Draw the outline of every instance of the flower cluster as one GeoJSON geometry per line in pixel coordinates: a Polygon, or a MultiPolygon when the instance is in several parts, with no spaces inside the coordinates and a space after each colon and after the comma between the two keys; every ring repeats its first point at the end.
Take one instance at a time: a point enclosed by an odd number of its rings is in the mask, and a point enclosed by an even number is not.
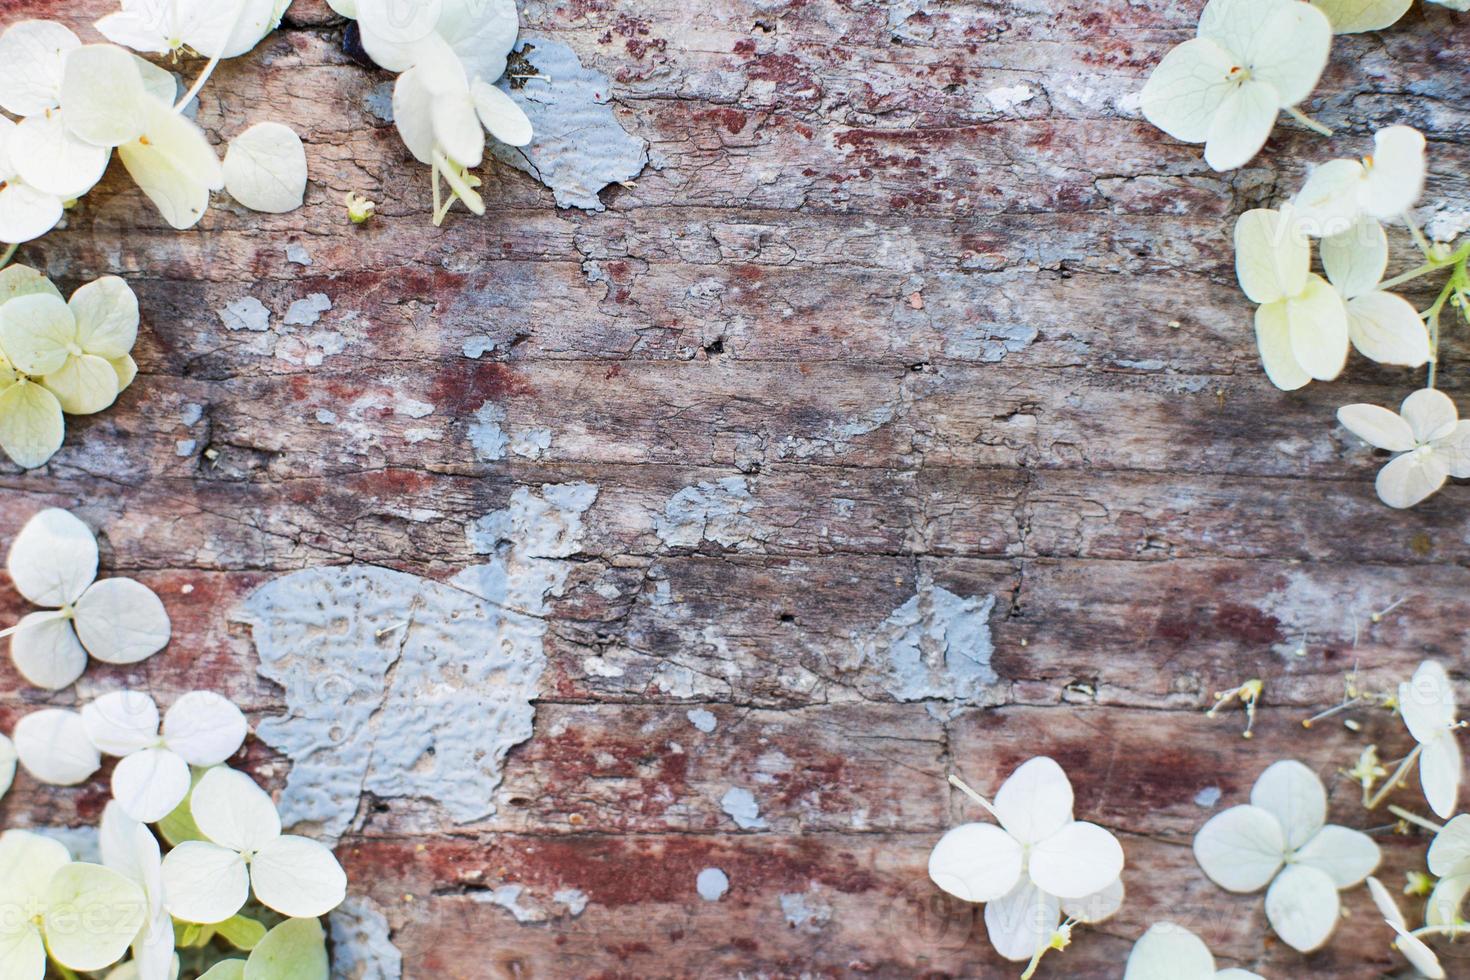
{"type": "Polygon", "coordinates": [[[88,415],[107,409],[136,377],[137,368],[130,354],[137,338],[139,306],[132,289],[122,279],[109,275],[79,288],[67,302],[51,281],[30,267],[16,265],[0,270],[0,446],[14,463],[30,469],[45,464],[60,447],[65,436],[63,414],[88,415]]]}
{"type": "Polygon", "coordinates": [[[11,543],[6,565],[17,592],[44,610],[28,614],[0,636],[9,634],[12,659],[23,678],[39,687],[58,690],[73,684],[85,671],[88,655],[105,663],[124,665],[140,662],[165,647],[172,628],[162,603],[151,589],[133,579],[120,577],[97,580],[99,554],[95,535],[82,521],[66,511],[54,508],[36,513],[11,543]]]}
{"type": "Polygon", "coordinates": [[[328,0],[335,12],[355,20],[363,48],[376,65],[399,74],[393,93],[394,121],[405,144],[417,161],[430,166],[434,198],[434,224],[439,225],[457,199],[478,216],[486,211],[477,189],[482,182],[471,172],[483,162],[487,133],[506,145],[525,146],[532,140],[531,124],[519,106],[493,83],[503,75],[520,27],[514,0],[438,0],[402,10],[387,0],[328,0]],[[442,200],[441,181],[448,189],[448,200],[442,200]]]}
{"type": "Polygon", "coordinates": [[[26,20],[11,25],[0,37],[0,107],[20,120],[0,116],[0,243],[15,245],[38,238],[60,223],[64,210],[100,182],[114,151],[129,175],[172,227],[185,230],[197,224],[209,206],[211,192],[227,188],[245,206],[268,211],[290,210],[300,205],[305,185],[305,155],[294,133],[285,141],[274,131],[267,140],[249,130],[239,138],[248,142],[233,168],[224,167],[200,127],[184,112],[220,60],[246,53],[277,26],[289,2],[257,0],[218,3],[207,0],[124,0],[121,10],[98,21],[97,29],[116,44],[84,44],[67,26],[48,20],[26,20]],[[191,90],[175,102],[179,87],[175,75],[119,45],[150,54],[200,53],[212,59],[191,90]]]}
{"type": "Polygon", "coordinates": [[[1067,945],[1073,925],[1101,922],[1115,913],[1122,904],[1124,853],[1116,837],[1099,825],[1073,819],[1073,789],[1062,768],[1051,758],[1037,757],[1019,766],[996,792],[993,803],[952,777],[952,781],[994,817],[998,823],[968,823],[947,831],[932,851],[928,866],[931,879],[944,891],[967,902],[985,903],[985,923],[993,947],[1009,961],[1031,961],[1028,977],[1045,951],[1067,945]]]}
{"type": "MultiPolygon", "coordinates": [[[[255,980],[326,980],[329,974],[324,932],[318,920],[345,898],[347,877],[331,850],[311,839],[284,834],[274,802],[250,777],[223,764],[243,746],[249,727],[240,709],[219,694],[202,690],[184,694],[162,716],[149,694],[125,690],[102,695],[76,711],[47,707],[21,717],[10,737],[0,736],[0,797],[10,789],[18,764],[38,782],[63,786],[81,785],[98,773],[104,755],[117,756],[99,835],[100,864],[75,862],[62,843],[22,829],[0,833],[0,975],[9,980],[43,980],[52,962],[63,975],[107,970],[132,953],[108,978],[172,980],[179,972],[178,949],[192,948],[191,962],[213,963],[203,976],[255,980]]],[[[77,679],[90,655],[115,663],[134,663],[168,642],[169,620],[155,594],[130,578],[97,580],[98,544],[86,526],[64,510],[51,509],[33,516],[12,544],[7,562],[15,588],[26,598],[53,611],[29,614],[11,631],[14,656],[25,677],[57,688],[77,679]]]]}

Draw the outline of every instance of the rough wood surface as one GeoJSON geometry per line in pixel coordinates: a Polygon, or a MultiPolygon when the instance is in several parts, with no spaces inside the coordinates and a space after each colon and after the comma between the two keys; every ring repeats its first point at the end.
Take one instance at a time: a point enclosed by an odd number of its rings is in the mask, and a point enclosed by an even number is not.
{"type": "MultiPolygon", "coordinates": [[[[0,667],[0,730],[39,704],[65,705],[128,681],[161,697],[205,685],[235,696],[256,721],[282,712],[283,690],[263,679],[241,605],[256,588],[294,570],[329,564],[376,564],[443,581],[480,560],[465,531],[525,487],[586,482],[599,488],[561,595],[550,597],[534,737],[510,751],[494,817],[457,825],[424,800],[366,796],[340,851],[354,886],[385,912],[408,977],[1007,977],[972,909],[942,898],[925,876],[926,853],[946,827],[975,814],[942,780],[950,770],[987,789],[1031,754],[1054,755],[1074,777],[1079,815],[1117,829],[1128,853],[1125,908],[1042,970],[1049,976],[1118,977],[1132,940],[1165,916],[1194,926],[1223,961],[1277,977],[1374,977],[1400,968],[1361,889],[1344,897],[1349,918],[1326,950],[1303,959],[1268,935],[1260,896],[1230,896],[1199,874],[1188,841],[1212,811],[1244,800],[1257,773],[1277,757],[1300,757],[1326,778],[1336,819],[1364,828],[1354,786],[1334,776],[1372,738],[1393,758],[1408,742],[1389,720],[1366,718],[1363,735],[1298,720],[1337,699],[1355,662],[1368,685],[1390,685],[1430,655],[1461,673],[1470,600],[1470,488],[1453,486],[1410,514],[1383,509],[1371,491],[1377,459],[1332,423],[1338,404],[1401,399],[1409,375],[1355,362],[1342,382],[1283,395],[1261,373],[1228,243],[1233,215],[1294,189],[1307,162],[1360,153],[1375,126],[1407,121],[1430,136],[1431,207],[1470,198],[1470,16],[1418,6],[1391,32],[1340,39],[1311,110],[1341,134],[1332,145],[1285,122],[1252,166],[1223,176],[1139,119],[1128,99],[1169,46],[1192,34],[1199,3],[988,0],[528,0],[522,33],[563,42],[610,79],[617,120],[649,143],[653,162],[633,184],[604,191],[605,212],[559,211],[546,187],[505,165],[487,172],[488,215],[430,227],[428,178],[373,107],[388,79],[341,54],[342,24],[318,0],[298,0],[281,32],[220,71],[204,95],[199,119],[217,142],[263,117],[291,121],[306,138],[313,182],[303,211],[275,217],[218,206],[192,234],[168,232],[115,170],[57,232],[19,255],[69,286],[105,272],[128,276],[144,309],[139,380],[108,413],[70,423],[66,446],[43,471],[0,470],[0,541],[43,504],[70,506],[102,532],[105,569],[137,575],[164,595],[176,629],[168,651],[129,671],[92,667],[77,691],[45,697],[0,667]],[[854,649],[915,595],[992,596],[993,683],[971,708],[897,701],[854,649]],[[703,484],[736,489],[735,515],[683,537],[659,532],[676,495],[703,484]],[[1258,675],[1267,686],[1255,740],[1240,739],[1238,716],[1203,718],[1212,693],[1258,675]],[[487,404],[508,436],[545,429],[550,443],[487,460],[473,428],[487,404]],[[268,332],[230,330],[218,311],[250,295],[274,314],[268,332]],[[742,831],[721,807],[729,787],[753,789],[764,826],[742,831]],[[332,301],[316,326],[286,326],[290,304],[320,292],[332,301]],[[340,206],[348,189],[378,200],[380,219],[354,229],[340,206]],[[728,873],[729,894],[706,903],[694,881],[709,866],[728,873]],[[494,896],[518,884],[524,922],[494,896]],[[579,915],[553,902],[572,888],[587,898],[579,915]],[[1376,626],[1367,615],[1402,597],[1404,605],[1376,626]],[[706,734],[687,717],[701,707],[716,719],[706,734]]],[[[95,821],[107,786],[44,793],[23,777],[0,808],[5,826],[95,821]]],[[[0,0],[0,19],[51,15],[80,27],[111,6],[102,0],[0,0]]],[[[253,739],[243,764],[279,789],[291,762],[253,739]]],[[[1383,834],[1386,881],[1420,861],[1423,842],[1383,834]]],[[[1464,338],[1449,336],[1443,385],[1466,405],[1464,338]]],[[[23,603],[4,585],[0,611],[8,622],[23,603]]]]}

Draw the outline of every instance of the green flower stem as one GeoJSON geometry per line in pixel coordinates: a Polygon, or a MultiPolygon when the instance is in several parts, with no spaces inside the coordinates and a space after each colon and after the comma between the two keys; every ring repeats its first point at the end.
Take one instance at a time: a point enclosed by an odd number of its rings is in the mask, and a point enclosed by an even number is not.
{"type": "Polygon", "coordinates": [[[1285,111],[1300,124],[1322,136],[1330,137],[1334,134],[1332,129],[1306,115],[1295,107],[1287,107],[1285,111]]]}
{"type": "Polygon", "coordinates": [[[54,960],[52,962],[56,970],[64,980],[80,980],[78,973],[54,960]]]}
{"type": "Polygon", "coordinates": [[[0,252],[0,269],[5,268],[11,261],[19,249],[19,244],[11,244],[2,252],[0,252]]]}
{"type": "Polygon", "coordinates": [[[1380,283],[1375,289],[1388,290],[1438,270],[1454,266],[1463,271],[1467,259],[1470,259],[1470,243],[1468,243],[1446,258],[1436,258],[1431,255],[1424,264],[1403,274],[1380,283]]]}
{"type": "Polygon", "coordinates": [[[1413,751],[1404,758],[1390,777],[1367,804],[1366,808],[1370,810],[1375,809],[1392,790],[1397,787],[1414,763],[1416,763],[1422,751],[1422,745],[1416,745],[1413,751]]]}

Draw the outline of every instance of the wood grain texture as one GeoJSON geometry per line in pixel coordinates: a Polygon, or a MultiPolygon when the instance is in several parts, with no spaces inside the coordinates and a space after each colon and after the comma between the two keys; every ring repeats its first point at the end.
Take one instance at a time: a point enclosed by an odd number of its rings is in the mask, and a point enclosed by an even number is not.
{"type": "MultiPolygon", "coordinates": [[[[1228,239],[1235,214],[1292,192],[1310,162],[1363,152],[1376,126],[1409,122],[1430,137],[1430,210],[1470,196],[1470,16],[1418,5],[1390,32],[1341,38],[1310,110],[1340,133],[1331,144],[1285,121],[1251,166],[1223,176],[1140,119],[1128,99],[1169,46],[1191,35],[1201,4],[982,0],[528,0],[522,33],[563,42],[611,79],[616,119],[650,145],[653,163],[631,186],[605,190],[603,213],[557,210],[549,190],[504,165],[486,170],[487,216],[429,225],[429,180],[373,106],[391,80],[341,53],[342,23],[318,0],[297,0],[282,31],[216,74],[198,118],[216,143],[267,117],[291,122],[305,138],[312,177],[305,208],[291,215],[253,215],[223,199],[191,234],[169,232],[116,168],[55,233],[19,254],[69,287],[106,272],[128,276],[143,306],[139,380],[108,413],[69,422],[66,446],[42,471],[0,470],[0,541],[42,505],[68,506],[101,531],[104,569],[138,576],[164,596],[176,628],[168,651],[131,670],[90,668],[81,697],[131,682],[161,698],[204,685],[234,696],[256,721],[282,710],[282,690],[262,680],[240,605],[260,584],[307,566],[367,562],[443,580],[476,561],[465,529],[524,487],[584,481],[600,488],[562,596],[552,598],[536,734],[509,754],[495,817],[457,826],[419,800],[366,798],[340,852],[354,884],[386,913],[409,977],[1006,977],[1018,972],[992,954],[975,909],[944,899],[924,872],[928,850],[949,825],[979,816],[942,781],[951,770],[989,791],[1025,757],[1052,754],[1074,778],[1079,816],[1116,828],[1128,854],[1124,910],[1043,967],[1043,976],[1118,977],[1131,942],[1162,917],[1191,924],[1226,963],[1277,977],[1373,978],[1400,968],[1362,890],[1344,896],[1348,917],[1328,948],[1304,959],[1268,935],[1259,896],[1230,896],[1203,879],[1187,845],[1208,814],[1245,799],[1256,774],[1277,757],[1298,757],[1325,776],[1336,820],[1369,828],[1345,769],[1368,740],[1396,758],[1409,742],[1390,718],[1365,715],[1363,734],[1298,721],[1339,698],[1347,671],[1383,690],[1432,655],[1462,676],[1470,601],[1470,488],[1454,485],[1411,513],[1389,512],[1372,495],[1378,459],[1333,423],[1339,404],[1398,401],[1420,378],[1355,360],[1340,382],[1278,393],[1262,374],[1228,239]],[[996,599],[988,701],[954,713],[893,699],[854,645],[925,588],[996,599]],[[739,478],[752,504],[735,537],[670,546],[658,523],[681,489],[739,478]],[[1255,739],[1241,740],[1239,715],[1204,719],[1212,693],[1259,675],[1267,689],[1255,739]],[[491,460],[475,449],[476,413],[491,405],[505,431],[548,430],[540,451],[491,460]],[[766,827],[741,831],[720,806],[730,786],[756,789],[766,827]],[[247,296],[271,310],[271,331],[229,330],[219,311],[247,296]],[[381,217],[360,229],[345,222],[341,199],[351,189],[376,199],[381,217]],[[332,301],[318,324],[287,327],[290,305],[318,292],[332,301]],[[730,876],[723,901],[701,901],[694,877],[710,866],[730,876]],[[494,898],[503,885],[520,885],[525,923],[494,898]],[[552,898],[573,888],[588,899],[575,916],[552,898]],[[717,719],[707,734],[686,717],[698,707],[717,719]],[[1403,606],[1376,625],[1367,614],[1403,597],[1403,606]]],[[[43,791],[23,777],[0,808],[5,826],[94,822],[106,798],[105,778],[77,791],[43,791]]],[[[112,6],[102,0],[0,0],[0,21],[51,15],[80,28],[112,6]]],[[[27,689],[7,663],[0,671],[0,730],[36,706],[77,702],[27,689]]],[[[1421,864],[1423,841],[1382,833],[1386,882],[1421,864]]],[[[252,738],[242,764],[279,789],[290,763],[252,738]]],[[[1440,378],[1467,405],[1464,337],[1450,333],[1440,378]]],[[[6,584],[0,602],[6,622],[24,607],[6,584]]]]}

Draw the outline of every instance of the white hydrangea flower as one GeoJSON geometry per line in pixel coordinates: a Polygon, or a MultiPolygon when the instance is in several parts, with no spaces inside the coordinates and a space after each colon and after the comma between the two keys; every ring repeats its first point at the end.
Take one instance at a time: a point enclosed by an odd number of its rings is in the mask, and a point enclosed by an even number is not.
{"type": "Polygon", "coordinates": [[[291,0],[121,0],[120,10],[97,21],[95,26],[108,40],[144,53],[177,55],[187,48],[209,58],[234,58],[248,52],[278,26],[291,0]]]}
{"type": "Polygon", "coordinates": [[[210,191],[224,188],[221,163],[199,126],[174,110],[168,99],[160,98],[162,80],[151,72],[161,72],[172,92],[173,78],[150,65],[115,45],[86,45],[67,54],[61,89],[61,113],[67,133],[75,141],[105,151],[115,148],[125,168],[171,226],[178,229],[192,228],[207,210],[210,191]]]}
{"type": "Polygon", "coordinates": [[[340,14],[357,19],[364,50],[381,67],[392,72],[405,72],[419,62],[425,51],[418,45],[435,34],[444,40],[464,66],[467,76],[493,82],[505,72],[508,54],[513,48],[519,32],[519,16],[514,0],[439,0],[405,5],[395,0],[354,0],[350,4],[337,0],[330,5],[340,14]]]}
{"type": "Polygon", "coordinates": [[[1399,454],[1380,470],[1376,482],[1377,493],[1385,504],[1400,509],[1414,506],[1440,489],[1449,477],[1470,478],[1470,422],[1460,422],[1454,402],[1438,389],[1422,389],[1407,396],[1398,413],[1382,407],[1363,403],[1341,407],[1336,416],[1345,428],[1374,447],[1399,454]]]}
{"type": "Polygon", "coordinates": [[[1415,307],[1398,295],[1378,289],[1388,263],[1388,241],[1382,225],[1365,215],[1344,233],[1321,239],[1321,256],[1327,278],[1346,304],[1349,336],[1353,346],[1363,355],[1379,363],[1415,367],[1425,365],[1431,358],[1429,331],[1415,307]]]}
{"type": "Polygon", "coordinates": [[[162,820],[187,798],[191,785],[190,766],[209,767],[221,764],[240,749],[248,729],[245,717],[231,701],[213,692],[197,691],[182,695],[167,712],[160,729],[159,710],[151,697],[141,692],[121,691],[101,696],[80,710],[89,740],[100,752],[121,758],[112,774],[112,788],[115,799],[130,818],[147,824],[162,820]]]}
{"type": "Polygon", "coordinates": [[[1425,139],[1417,130],[1407,126],[1394,126],[1377,131],[1373,154],[1361,160],[1335,159],[1315,168],[1293,200],[1294,211],[1303,231],[1317,237],[1327,237],[1348,230],[1364,215],[1380,221],[1398,218],[1409,210],[1422,194],[1426,178],[1425,139]]]}
{"type": "Polygon", "coordinates": [[[0,733],[0,799],[4,798],[12,785],[16,770],[17,754],[13,743],[9,737],[0,733]]]}
{"type": "Polygon", "coordinates": [[[17,297],[0,306],[0,347],[15,370],[35,378],[56,397],[63,412],[76,415],[93,414],[110,406],[122,389],[124,377],[130,378],[135,372],[130,353],[136,341],[139,322],[139,304],[131,288],[120,277],[106,276],[79,288],[67,303],[46,292],[17,297]]]}
{"type": "Polygon", "coordinates": [[[98,865],[72,862],[65,846],[55,840],[24,831],[10,830],[0,834],[0,975],[9,980],[42,980],[47,974],[47,955],[70,970],[95,971],[111,967],[123,956],[144,920],[146,901],[139,887],[113,870],[98,865]]]}
{"type": "Polygon", "coordinates": [[[1452,925],[1461,921],[1461,908],[1470,889],[1470,814],[1462,814],[1451,818],[1437,834],[1428,851],[1427,860],[1429,870],[1438,879],[1429,897],[1426,908],[1426,923],[1432,926],[1452,925]]]}
{"type": "Polygon", "coordinates": [[[1245,212],[1237,221],[1234,234],[1237,276],[1246,295],[1259,305],[1255,315],[1256,338],[1268,378],[1281,390],[1295,390],[1314,380],[1332,380],[1345,366],[1349,345],[1349,316],[1343,299],[1326,280],[1310,271],[1310,243],[1298,228],[1290,211],[1256,209],[1245,212]]]}
{"type": "Polygon", "coordinates": [[[1400,683],[1398,690],[1399,711],[1411,734],[1419,745],[1418,765],[1422,789],[1432,810],[1441,818],[1449,818],[1456,809],[1461,778],[1462,758],[1456,735],[1460,725],[1456,717],[1456,701],[1454,691],[1444,667],[1436,661],[1428,660],[1420,664],[1410,681],[1400,683]]]}
{"type": "Polygon", "coordinates": [[[1049,757],[1036,757],[1019,766],[997,791],[993,804],[980,800],[1000,824],[968,823],[947,831],[931,853],[928,866],[931,879],[946,892],[968,902],[986,903],[985,919],[990,940],[999,954],[1012,961],[1026,961],[1056,933],[1062,913],[1083,922],[1101,921],[1116,911],[1122,900],[1121,873],[1125,858],[1118,840],[1100,825],[1073,820],[1073,790],[1062,768],[1049,757]]]}
{"type": "Polygon", "coordinates": [[[1376,878],[1369,876],[1367,882],[1369,893],[1384,920],[1398,936],[1394,944],[1416,970],[1431,980],[1444,980],[1446,974],[1436,954],[1421,939],[1411,934],[1404,916],[1392,894],[1376,878]]]}
{"type": "Polygon", "coordinates": [[[59,105],[61,83],[65,58],[69,52],[81,46],[81,42],[73,32],[62,24],[47,20],[23,20],[9,26],[0,37],[0,108],[16,116],[24,117],[42,114],[59,105]]]}
{"type": "Polygon", "coordinates": [[[13,730],[14,744],[19,763],[36,779],[49,785],[69,786],[78,785],[90,779],[101,766],[101,755],[89,742],[80,714],[62,709],[42,709],[22,717],[13,730]]]}
{"type": "Polygon", "coordinates": [[[1262,980],[1259,975],[1243,969],[1233,968],[1217,971],[1214,958],[1206,944],[1188,929],[1171,922],[1162,922],[1154,925],[1134,944],[1127,961],[1123,980],[1262,980]]]}
{"type": "Polygon", "coordinates": [[[1299,952],[1310,952],[1324,945],[1338,922],[1340,906],[1338,891],[1358,884],[1378,867],[1381,856],[1377,844],[1363,832],[1326,823],[1326,795],[1319,777],[1300,762],[1285,759],[1268,767],[1253,785],[1250,804],[1235,806],[1211,818],[1195,836],[1193,847],[1198,864],[1210,879],[1230,892],[1251,893],[1268,887],[1265,904],[1268,921],[1281,939],[1299,952]]]}
{"type": "Polygon", "coordinates": [[[1171,136],[1188,143],[1205,143],[1205,160],[1217,172],[1237,168],[1250,161],[1264,145],[1282,109],[1290,110],[1309,96],[1326,65],[1333,31],[1327,15],[1301,0],[1210,0],[1203,11],[1196,37],[1172,49],[1153,72],[1140,95],[1144,118],[1171,136]]]}
{"type": "Polygon", "coordinates": [[[133,664],[149,657],[167,644],[172,626],[161,602],[152,590],[133,579],[118,577],[97,581],[98,550],[95,537],[86,525],[66,511],[54,508],[41,511],[29,520],[11,545],[6,565],[17,591],[28,600],[51,611],[28,613],[12,631],[10,652],[19,672],[32,684],[54,690],[66,687],[82,676],[88,655],[109,664],[133,664]]]}
{"type": "Polygon", "coordinates": [[[258,902],[288,917],[315,918],[335,908],[345,898],[346,876],[332,852],[316,840],[281,833],[280,818],[270,797],[247,775],[224,767],[210,769],[195,787],[190,798],[191,813],[204,841],[183,841],[164,858],[163,871],[166,904],[172,916],[186,922],[218,923],[238,914],[252,890],[258,902]]]}
{"type": "Polygon", "coordinates": [[[1411,6],[1413,0],[1310,0],[1313,4],[1327,14],[1336,34],[1358,33],[1382,30],[1396,23],[1411,6]]]}
{"type": "Polygon", "coordinates": [[[161,851],[158,841],[145,825],[127,815],[115,799],[105,806],[101,820],[99,844],[102,864],[139,886],[146,902],[144,923],[131,943],[136,980],[169,980],[176,975],[175,938],[172,919],[163,904],[161,851]]]}
{"type": "Polygon", "coordinates": [[[39,238],[58,224],[64,212],[64,202],[60,196],[44,191],[25,182],[11,158],[10,148],[18,128],[16,123],[4,116],[0,116],[0,242],[8,245],[21,244],[39,238]]]}

